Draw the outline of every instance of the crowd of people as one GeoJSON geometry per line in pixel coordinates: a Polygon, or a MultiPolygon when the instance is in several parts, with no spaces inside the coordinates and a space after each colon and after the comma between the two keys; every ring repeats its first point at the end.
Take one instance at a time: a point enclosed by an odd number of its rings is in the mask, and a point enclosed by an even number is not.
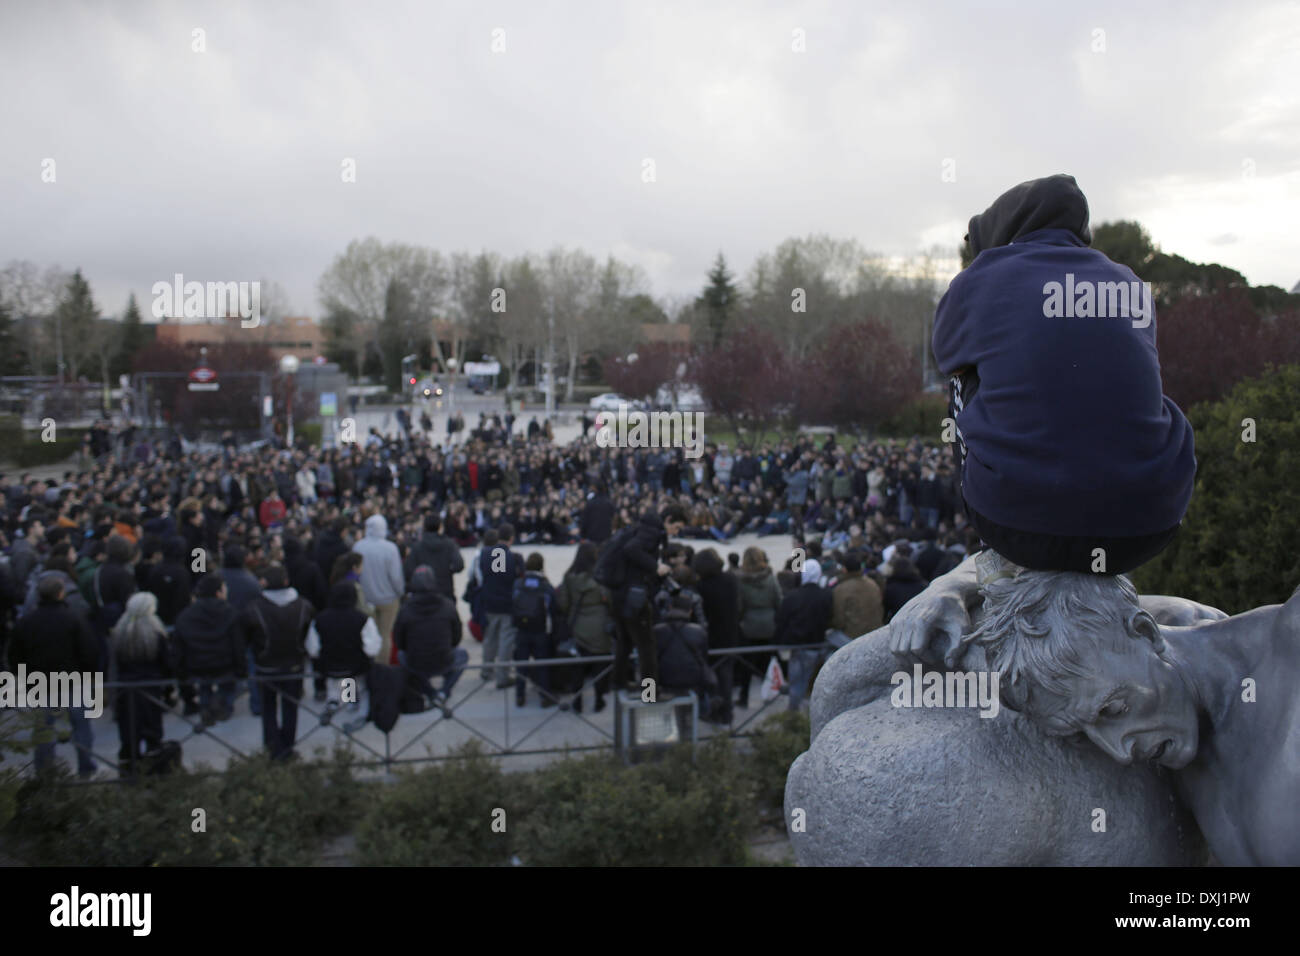
{"type": "MultiPolygon", "coordinates": [[[[428,414],[341,448],[241,446],[228,434],[214,450],[188,449],[179,438],[99,425],[88,435],[82,465],[57,479],[0,477],[6,518],[0,576],[5,661],[36,671],[104,671],[123,685],[113,698],[124,773],[157,757],[163,748],[162,713],[171,706],[203,726],[230,718],[241,680],[272,758],[292,759],[298,708],[308,678],[316,700],[355,730],[374,712],[373,664],[400,669],[425,707],[443,705],[469,662],[461,637],[467,631],[483,641],[482,679],[513,690],[520,707],[534,686],[540,706],[582,707],[585,686],[599,712],[612,688],[641,689],[650,677],[665,695],[690,690],[702,695],[705,719],[727,723],[771,660],[771,653],[749,652],[708,659],[707,651],[767,644],[807,644],[782,665],[792,707],[799,706],[830,639],[841,642],[875,628],[978,542],[961,514],[949,446],[923,443],[847,445],[806,436],[736,448],[710,443],[696,460],[675,449],[599,448],[586,420],[581,437],[561,447],[547,423],[483,414],[474,428],[452,415],[439,436],[428,414]],[[775,569],[760,546],[727,552],[727,542],[741,534],[790,536],[790,556],[775,569]],[[537,544],[577,545],[571,565],[551,581],[540,552],[522,553],[537,544]],[[527,662],[556,656],[574,659],[563,667],[535,667],[527,662]],[[458,596],[453,577],[467,567],[468,586],[458,596]]],[[[74,711],[71,730],[82,774],[95,773],[89,723],[74,711]]],[[[37,767],[50,763],[53,744],[37,747],[37,767]]]]}

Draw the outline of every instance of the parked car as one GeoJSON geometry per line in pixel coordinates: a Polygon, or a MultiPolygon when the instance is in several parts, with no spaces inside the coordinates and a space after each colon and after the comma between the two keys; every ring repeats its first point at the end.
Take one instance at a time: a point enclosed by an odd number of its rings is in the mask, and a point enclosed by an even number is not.
{"type": "Polygon", "coordinates": [[[618,411],[621,405],[625,405],[629,408],[639,408],[641,403],[616,393],[603,393],[592,398],[589,403],[589,408],[593,410],[618,411]]]}

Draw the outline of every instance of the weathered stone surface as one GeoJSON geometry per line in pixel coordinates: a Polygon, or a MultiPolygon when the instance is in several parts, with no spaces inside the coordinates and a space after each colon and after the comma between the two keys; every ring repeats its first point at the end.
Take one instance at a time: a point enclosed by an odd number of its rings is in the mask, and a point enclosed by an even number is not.
{"type": "MultiPolygon", "coordinates": [[[[1049,738],[1026,718],[1003,708],[995,718],[980,717],[977,709],[892,707],[890,675],[907,670],[890,652],[886,627],[846,645],[831,658],[817,679],[812,698],[812,744],[792,767],[787,782],[785,808],[788,829],[797,809],[805,811],[806,831],[789,833],[800,865],[852,866],[1103,865],[1196,865],[1207,861],[1206,846],[1192,818],[1175,800],[1167,772],[1147,765],[1120,766],[1090,744],[1049,738]],[[1105,811],[1105,832],[1094,830],[1097,809],[1105,811]]],[[[961,667],[975,671],[983,667],[982,652],[973,648],[961,667]]]]}

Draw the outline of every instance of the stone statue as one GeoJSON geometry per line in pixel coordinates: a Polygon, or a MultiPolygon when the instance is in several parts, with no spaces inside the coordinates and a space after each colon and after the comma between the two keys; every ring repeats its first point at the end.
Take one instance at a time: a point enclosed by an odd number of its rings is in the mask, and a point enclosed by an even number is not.
{"type": "Polygon", "coordinates": [[[1123,576],[1025,571],[986,551],[931,584],[886,626],[851,643],[832,656],[817,679],[812,698],[812,744],[791,768],[786,795],[787,823],[798,861],[804,864],[941,865],[1015,864],[1184,865],[1212,860],[1229,865],[1300,863],[1300,696],[1300,593],[1287,602],[1234,616],[1179,598],[1137,595],[1123,576]],[[942,697],[962,688],[962,675],[996,675],[1002,698],[996,715],[942,697]],[[926,694],[937,706],[908,689],[928,666],[926,694]]]}

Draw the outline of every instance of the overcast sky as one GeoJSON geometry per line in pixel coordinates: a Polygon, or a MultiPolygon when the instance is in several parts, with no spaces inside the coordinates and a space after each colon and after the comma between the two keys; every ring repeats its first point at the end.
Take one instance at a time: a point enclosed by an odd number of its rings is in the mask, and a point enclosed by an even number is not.
{"type": "Polygon", "coordinates": [[[790,236],[827,232],[892,256],[959,243],[968,217],[1016,182],[1061,171],[1074,174],[1090,199],[1094,221],[1135,217],[1165,250],[1238,268],[1251,282],[1293,286],[1300,276],[1300,4],[1251,2],[929,3],[620,2],[86,3],[6,3],[1,11],[0,265],[15,258],[84,269],[102,311],[119,313],[134,289],[147,315],[151,284],[180,272],[190,281],[276,279],[296,312],[319,316],[316,279],[350,240],[372,235],[452,251],[490,249],[508,255],[565,245],[638,263],[660,299],[694,294],[719,248],[742,275],[758,255],[790,236]],[[342,182],[343,159],[356,160],[356,182],[342,182]],[[42,182],[42,162],[54,158],[55,182],[42,182]],[[647,158],[653,160],[655,182],[642,181],[647,158]]]}

